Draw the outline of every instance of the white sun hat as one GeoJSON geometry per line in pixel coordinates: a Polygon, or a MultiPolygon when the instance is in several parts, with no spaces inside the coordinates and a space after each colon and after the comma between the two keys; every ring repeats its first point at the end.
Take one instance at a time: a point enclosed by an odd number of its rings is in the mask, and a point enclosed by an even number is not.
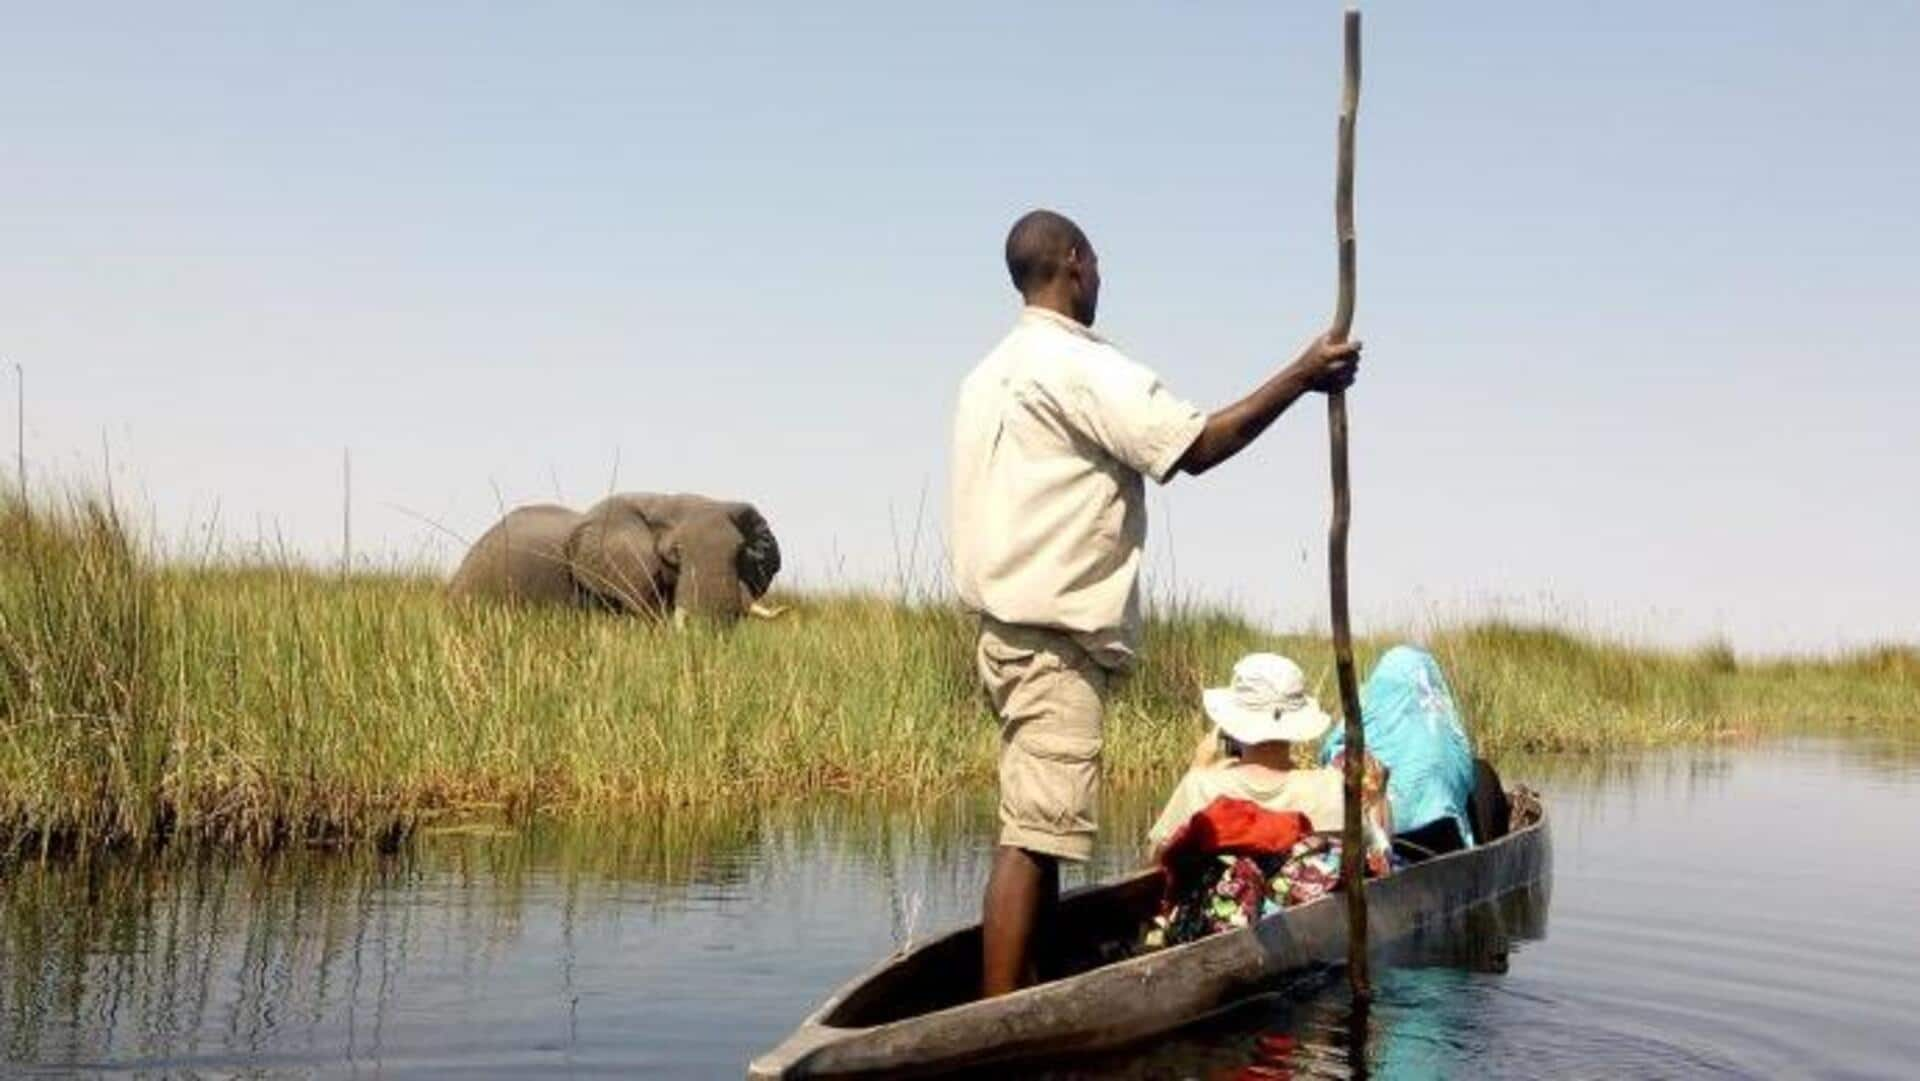
{"type": "Polygon", "coordinates": [[[1292,660],[1274,653],[1252,653],[1241,658],[1233,668],[1231,686],[1203,690],[1203,705],[1206,713],[1230,738],[1247,745],[1271,741],[1305,742],[1318,739],[1331,727],[1332,719],[1307,690],[1302,670],[1292,660]]]}

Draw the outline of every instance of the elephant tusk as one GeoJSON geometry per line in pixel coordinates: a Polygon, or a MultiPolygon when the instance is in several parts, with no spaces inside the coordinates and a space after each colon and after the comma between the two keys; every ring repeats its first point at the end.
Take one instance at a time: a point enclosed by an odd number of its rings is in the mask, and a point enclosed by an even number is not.
{"type": "Polygon", "coordinates": [[[771,606],[756,602],[749,607],[749,615],[755,618],[770,620],[778,619],[788,611],[787,606],[771,606]]]}

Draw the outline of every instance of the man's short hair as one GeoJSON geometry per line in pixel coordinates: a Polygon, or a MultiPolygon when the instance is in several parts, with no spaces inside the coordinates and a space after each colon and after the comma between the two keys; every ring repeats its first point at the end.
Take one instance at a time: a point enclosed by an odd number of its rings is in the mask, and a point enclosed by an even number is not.
{"type": "Polygon", "coordinates": [[[1090,248],[1086,235],[1073,221],[1052,210],[1036,209],[1025,214],[1014,223],[1007,237],[1005,251],[1007,267],[1013,283],[1024,297],[1061,274],[1070,253],[1077,251],[1084,253],[1090,248]]]}

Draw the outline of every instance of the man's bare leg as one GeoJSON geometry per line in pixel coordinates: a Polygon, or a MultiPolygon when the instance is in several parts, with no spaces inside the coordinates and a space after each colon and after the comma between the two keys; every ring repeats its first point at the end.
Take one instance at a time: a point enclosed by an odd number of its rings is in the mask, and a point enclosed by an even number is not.
{"type": "Polygon", "coordinates": [[[984,897],[982,925],[982,997],[992,997],[1018,989],[1026,978],[1032,956],[1036,927],[1047,921],[1058,901],[1058,863],[1053,857],[1010,846],[998,847],[984,897]]]}

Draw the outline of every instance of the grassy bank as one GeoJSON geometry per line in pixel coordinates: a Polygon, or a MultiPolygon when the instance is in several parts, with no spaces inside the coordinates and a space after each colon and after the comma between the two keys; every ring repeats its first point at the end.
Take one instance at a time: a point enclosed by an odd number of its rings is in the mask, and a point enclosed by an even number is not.
{"type": "MultiPolygon", "coordinates": [[[[818,791],[925,794],[991,782],[995,732],[975,693],[969,619],[950,607],[854,596],[785,598],[794,610],[778,623],[753,622],[729,633],[662,628],[586,613],[449,605],[432,578],[329,575],[282,567],[184,568],[152,564],[107,510],[85,505],[55,516],[0,508],[0,847],[151,842],[170,836],[233,844],[394,837],[434,815],[568,808],[668,808],[778,799],[818,791]]],[[[1920,652],[1894,648],[1820,662],[1739,663],[1725,648],[1659,653],[1590,641],[1553,630],[1487,624],[1427,636],[1457,686],[1482,749],[1596,751],[1764,732],[1920,725],[1920,652]]],[[[1277,648],[1323,678],[1331,661],[1323,640],[1264,633],[1228,615],[1175,611],[1152,623],[1147,668],[1121,690],[1110,721],[1107,776],[1163,784],[1176,773],[1199,726],[1196,687],[1221,678],[1242,651],[1277,648]]],[[[1362,643],[1363,667],[1390,639],[1362,643]]]]}

